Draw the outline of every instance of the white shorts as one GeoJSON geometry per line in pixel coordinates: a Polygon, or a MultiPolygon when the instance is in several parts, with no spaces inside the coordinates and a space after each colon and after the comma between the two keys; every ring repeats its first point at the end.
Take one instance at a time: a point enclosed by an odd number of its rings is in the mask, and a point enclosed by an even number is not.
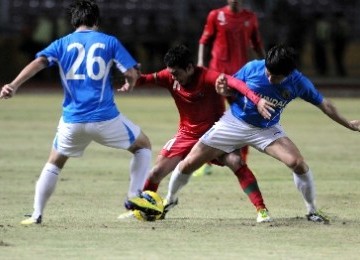
{"type": "Polygon", "coordinates": [[[105,121],[89,123],[65,123],[62,118],[60,119],[56,135],[53,142],[53,148],[63,155],[70,157],[79,157],[83,155],[85,148],[89,145],[91,141],[94,141],[105,146],[126,150],[130,147],[139,135],[141,131],[140,127],[136,125],[124,116],[121,114],[113,119],[105,121]]]}
{"type": "Polygon", "coordinates": [[[280,124],[275,125],[267,128],[259,128],[248,124],[243,121],[238,119],[232,115],[231,111],[227,110],[217,123],[201,137],[200,141],[206,145],[223,151],[229,153],[244,146],[249,145],[263,152],[265,148],[274,141],[282,137],[287,136],[280,124]]]}

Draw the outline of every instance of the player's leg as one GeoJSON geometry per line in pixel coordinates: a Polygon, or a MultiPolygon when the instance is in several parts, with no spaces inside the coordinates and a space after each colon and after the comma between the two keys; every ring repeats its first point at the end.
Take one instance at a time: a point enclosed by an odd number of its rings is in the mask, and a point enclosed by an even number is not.
{"type": "MultiPolygon", "coordinates": [[[[156,162],[154,166],[151,170],[143,188],[144,191],[149,190],[157,192],[159,186],[162,179],[166,177],[176,166],[181,160],[181,156],[177,156],[169,158],[164,156],[160,154],[157,158],[156,162]]],[[[144,199],[140,195],[133,198],[128,199],[125,204],[128,211],[119,215],[118,218],[120,220],[132,218],[133,219],[137,217],[135,215],[137,210],[147,210],[148,205],[144,199]]],[[[168,201],[164,200],[164,212],[161,219],[164,219],[166,214],[171,208],[178,203],[173,203],[170,205],[168,201]]]]}
{"type": "MultiPolygon", "coordinates": [[[[125,208],[128,210],[133,208],[132,204],[129,200],[133,198],[137,198],[143,187],[149,171],[152,158],[151,143],[147,136],[142,132],[140,127],[132,122],[122,114],[113,119],[105,122],[101,122],[101,124],[95,123],[93,124],[94,134],[94,141],[106,146],[127,150],[134,155],[130,161],[130,171],[129,175],[130,177],[129,186],[124,204],[125,208]]],[[[133,211],[127,211],[118,217],[121,219],[133,218],[133,211]]],[[[141,206],[156,209],[158,208],[145,200],[140,200],[144,205],[141,206]]]]}
{"type": "Polygon", "coordinates": [[[236,146],[242,147],[242,145],[239,141],[239,134],[243,132],[241,127],[238,126],[233,116],[230,111],[227,111],[218,122],[200,138],[197,143],[183,161],[180,162],[173,172],[170,179],[167,197],[165,198],[169,201],[173,201],[177,198],[177,194],[180,189],[185,186],[193,172],[207,162],[220,157],[224,154],[234,152],[236,146]]]}
{"type": "MultiPolygon", "coordinates": [[[[213,166],[210,164],[212,163],[206,163],[203,165],[193,173],[193,176],[196,177],[200,177],[206,175],[211,175],[213,171],[213,166]]],[[[239,154],[245,163],[247,162],[247,160],[249,152],[249,146],[246,145],[239,150],[239,154]]]]}
{"type": "Polygon", "coordinates": [[[35,189],[34,202],[33,206],[34,210],[30,217],[30,218],[24,220],[20,223],[24,225],[36,224],[40,224],[42,221],[43,212],[47,202],[54,191],[58,180],[58,177],[64,165],[68,158],[69,157],[59,154],[56,150],[52,149],[48,162],[44,166],[40,175],[36,183],[35,189]]]}
{"type": "Polygon", "coordinates": [[[268,222],[272,221],[272,220],[266,207],[260,190],[255,176],[253,173],[243,161],[239,154],[239,151],[235,151],[231,153],[226,154],[219,159],[223,164],[227,166],[233,171],[239,182],[240,186],[247,195],[249,199],[255,207],[257,211],[257,222],[268,222]]]}
{"type": "Polygon", "coordinates": [[[247,162],[249,151],[249,146],[247,145],[243,147],[240,149],[240,155],[242,159],[246,164],[247,162]]]}
{"type": "Polygon", "coordinates": [[[68,158],[68,157],[61,154],[56,151],[57,150],[52,149],[49,160],[48,161],[43,168],[41,173],[37,181],[35,190],[34,203],[34,211],[32,214],[31,218],[38,221],[42,217],[45,206],[50,197],[53,193],[55,189],[57,183],[58,177],[64,165],[68,158]]]}
{"type": "Polygon", "coordinates": [[[50,153],[49,158],[42,171],[36,184],[34,200],[34,210],[30,218],[21,222],[21,224],[26,225],[37,223],[40,223],[43,215],[43,212],[47,202],[55,189],[58,177],[68,158],[71,157],[77,157],[82,156],[83,152],[91,140],[87,135],[78,134],[83,130],[83,124],[67,124],[60,120],[56,136],[55,136],[52,149],[50,153]]]}
{"type": "Polygon", "coordinates": [[[167,202],[171,203],[177,200],[177,195],[181,188],[185,186],[188,182],[190,178],[192,173],[201,166],[208,161],[221,156],[225,152],[223,151],[206,145],[199,141],[196,144],[187,156],[177,165],[172,174],[169,182],[168,191],[166,198],[167,202]]]}
{"type": "Polygon", "coordinates": [[[137,196],[139,191],[141,191],[144,185],[149,170],[152,157],[151,144],[147,136],[142,132],[140,127],[128,119],[122,114],[113,119],[103,122],[90,124],[92,125],[91,130],[94,141],[95,141],[103,145],[119,149],[127,150],[133,154],[133,157],[130,162],[130,181],[127,196],[129,198],[137,196]]]}
{"type": "Polygon", "coordinates": [[[203,164],[200,168],[196,170],[193,174],[194,177],[200,177],[206,175],[211,175],[213,171],[213,167],[211,163],[207,163],[203,164]]]}
{"type": "Polygon", "coordinates": [[[150,190],[156,192],[157,192],[159,186],[161,181],[171,172],[175,169],[176,165],[180,162],[182,158],[180,156],[170,157],[172,158],[166,157],[160,154],[158,156],[154,166],[153,167],[150,171],[147,179],[143,188],[143,190],[150,190]]]}
{"type": "Polygon", "coordinates": [[[140,134],[134,143],[130,147],[128,150],[133,153],[133,157],[130,162],[130,181],[128,195],[129,198],[136,196],[143,187],[150,167],[152,157],[151,146],[150,142],[147,136],[141,131],[140,134]]]}
{"type": "Polygon", "coordinates": [[[265,148],[265,152],[271,156],[279,160],[289,167],[293,172],[294,181],[295,185],[302,195],[308,212],[308,219],[312,221],[319,222],[327,222],[326,217],[320,215],[317,211],[315,202],[316,194],[312,171],[309,168],[299,150],[293,142],[287,137],[281,137],[273,142],[265,148]]]}
{"type": "MultiPolygon", "coordinates": [[[[165,144],[162,149],[160,153],[154,166],[150,172],[148,178],[145,183],[143,190],[157,191],[159,185],[163,178],[167,176],[186,155],[190,152],[192,148],[197,142],[198,138],[190,136],[180,131],[176,133],[176,135],[165,144]]],[[[164,202],[164,213],[162,217],[163,219],[170,208],[174,207],[177,203],[170,202],[165,199],[164,202]]],[[[138,201],[141,205],[141,200],[136,198],[129,200],[129,202],[137,204],[138,201]]]]}

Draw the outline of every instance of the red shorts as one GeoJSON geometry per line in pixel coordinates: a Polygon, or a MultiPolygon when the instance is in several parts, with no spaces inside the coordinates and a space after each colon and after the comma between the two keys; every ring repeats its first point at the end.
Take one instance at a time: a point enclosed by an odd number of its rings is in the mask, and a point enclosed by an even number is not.
{"type": "MultiPolygon", "coordinates": [[[[196,144],[199,139],[198,137],[192,137],[188,135],[186,135],[182,133],[177,133],[176,135],[165,144],[160,153],[163,156],[169,158],[177,156],[180,156],[183,160],[191,150],[194,145],[196,144]]],[[[214,159],[210,163],[220,166],[224,166],[223,164],[218,161],[218,160],[214,159]]]]}
{"type": "Polygon", "coordinates": [[[177,133],[176,135],[165,144],[160,153],[162,155],[165,157],[172,158],[170,157],[180,156],[183,160],[186,156],[197,142],[200,139],[197,137],[193,137],[181,133],[177,133]]]}

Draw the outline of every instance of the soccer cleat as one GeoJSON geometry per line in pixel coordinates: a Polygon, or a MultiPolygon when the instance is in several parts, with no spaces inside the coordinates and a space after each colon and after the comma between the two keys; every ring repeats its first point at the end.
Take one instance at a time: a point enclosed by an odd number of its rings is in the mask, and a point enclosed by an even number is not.
{"type": "Polygon", "coordinates": [[[206,175],[211,175],[212,171],[212,166],[210,164],[206,163],[203,165],[193,173],[193,176],[196,177],[200,177],[206,175]]]}
{"type": "Polygon", "coordinates": [[[131,203],[127,198],[124,203],[124,206],[126,210],[131,211],[129,210],[134,210],[133,203],[131,203]]]}
{"type": "Polygon", "coordinates": [[[317,212],[307,214],[306,216],[308,221],[316,222],[320,223],[329,224],[330,220],[324,213],[320,211],[315,211],[317,212]]]}
{"type": "Polygon", "coordinates": [[[127,209],[139,210],[147,214],[152,215],[156,215],[160,213],[162,213],[162,209],[161,209],[157,206],[151,203],[147,200],[142,197],[133,197],[135,198],[128,199],[126,203],[127,205],[126,204],[127,209]]]}
{"type": "Polygon", "coordinates": [[[165,219],[166,214],[174,207],[178,204],[178,198],[175,199],[175,200],[169,203],[167,199],[165,199],[163,200],[164,208],[163,212],[159,219],[165,219]]]}
{"type": "Polygon", "coordinates": [[[257,214],[257,223],[271,222],[273,221],[269,214],[269,211],[265,208],[261,208],[263,209],[258,209],[257,214]]]}
{"type": "MultiPolygon", "coordinates": [[[[30,217],[20,222],[21,225],[26,225],[41,224],[42,220],[42,216],[40,215],[39,217],[35,219],[36,218],[30,217]]],[[[26,216],[28,216],[27,214],[26,216]]]]}

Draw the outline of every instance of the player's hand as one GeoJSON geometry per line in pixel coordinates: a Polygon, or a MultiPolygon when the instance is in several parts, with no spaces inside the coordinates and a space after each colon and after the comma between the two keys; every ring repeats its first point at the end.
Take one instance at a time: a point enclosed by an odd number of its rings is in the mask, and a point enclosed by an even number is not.
{"type": "Polygon", "coordinates": [[[267,119],[271,119],[271,113],[275,111],[274,108],[274,104],[262,98],[261,98],[257,105],[258,112],[260,113],[263,118],[267,119]]]}
{"type": "Polygon", "coordinates": [[[226,96],[232,96],[234,94],[234,90],[233,89],[228,87],[227,83],[227,79],[226,78],[224,73],[220,74],[216,80],[215,85],[216,92],[221,95],[226,96]]]}
{"type": "Polygon", "coordinates": [[[132,91],[134,86],[130,86],[132,85],[126,80],[124,84],[123,84],[121,88],[117,89],[118,92],[128,92],[132,91]]]}
{"type": "Polygon", "coordinates": [[[359,131],[360,133],[360,120],[353,120],[351,121],[350,122],[350,128],[355,131],[359,131]]]}
{"type": "Polygon", "coordinates": [[[15,92],[15,89],[9,84],[7,84],[3,86],[0,93],[0,99],[8,99],[14,96],[15,92]]]}
{"type": "Polygon", "coordinates": [[[127,92],[132,91],[135,86],[138,79],[140,78],[141,72],[140,70],[141,64],[138,64],[132,68],[128,70],[124,73],[125,78],[125,82],[122,86],[122,87],[116,90],[119,92],[127,92]]]}

